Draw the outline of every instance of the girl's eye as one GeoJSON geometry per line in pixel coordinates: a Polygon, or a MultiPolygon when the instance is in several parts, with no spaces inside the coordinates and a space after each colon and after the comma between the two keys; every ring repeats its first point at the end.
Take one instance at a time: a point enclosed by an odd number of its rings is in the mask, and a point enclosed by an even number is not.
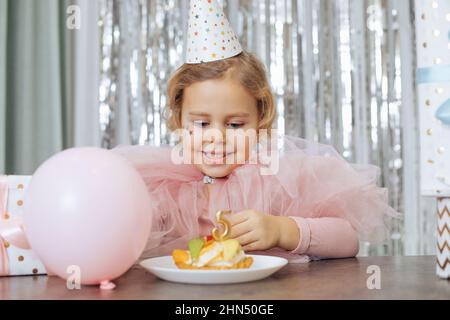
{"type": "Polygon", "coordinates": [[[237,129],[242,127],[245,125],[242,123],[229,123],[228,126],[232,129],[237,129]]]}
{"type": "Polygon", "coordinates": [[[197,120],[199,121],[194,121],[194,125],[197,127],[201,127],[202,128],[207,126],[208,125],[210,124],[206,121],[202,120],[197,120]]]}

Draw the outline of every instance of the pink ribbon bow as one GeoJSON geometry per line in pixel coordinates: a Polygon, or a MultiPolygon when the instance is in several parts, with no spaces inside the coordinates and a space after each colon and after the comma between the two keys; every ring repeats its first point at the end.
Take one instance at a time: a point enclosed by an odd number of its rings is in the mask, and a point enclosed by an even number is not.
{"type": "Polygon", "coordinates": [[[8,185],[6,176],[0,176],[0,276],[6,276],[10,274],[9,265],[9,261],[7,249],[7,244],[23,249],[30,249],[30,246],[27,240],[23,227],[23,220],[19,217],[6,216],[6,209],[8,193],[8,185]]]}

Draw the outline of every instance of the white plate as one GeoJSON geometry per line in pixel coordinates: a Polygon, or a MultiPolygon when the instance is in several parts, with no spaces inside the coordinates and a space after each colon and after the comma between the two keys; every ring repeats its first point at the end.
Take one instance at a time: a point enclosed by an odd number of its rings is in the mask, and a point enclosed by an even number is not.
{"type": "Polygon", "coordinates": [[[248,255],[254,258],[252,266],[247,269],[223,270],[181,270],[176,267],[171,256],[167,256],[148,259],[141,262],[140,265],[161,279],[174,282],[193,284],[226,284],[248,282],[263,279],[278,271],[288,263],[286,259],[278,257],[257,255],[248,255]]]}

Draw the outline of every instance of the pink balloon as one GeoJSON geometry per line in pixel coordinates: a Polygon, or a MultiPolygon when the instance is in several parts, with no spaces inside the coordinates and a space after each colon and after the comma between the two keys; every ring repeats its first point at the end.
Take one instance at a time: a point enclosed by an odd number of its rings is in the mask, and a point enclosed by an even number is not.
{"type": "Polygon", "coordinates": [[[144,249],[150,230],[151,224],[149,195],[144,182],[137,172],[126,159],[109,151],[95,148],[79,148],[64,151],[47,160],[35,173],[27,190],[24,205],[24,225],[26,234],[33,250],[51,272],[65,279],[75,279],[79,269],[82,284],[91,285],[115,279],[127,271],[137,260],[144,249]]]}

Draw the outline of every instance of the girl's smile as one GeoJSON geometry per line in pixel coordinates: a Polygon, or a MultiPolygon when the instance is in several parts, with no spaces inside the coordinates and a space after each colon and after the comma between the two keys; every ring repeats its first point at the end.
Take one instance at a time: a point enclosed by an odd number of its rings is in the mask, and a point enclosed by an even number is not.
{"type": "Polygon", "coordinates": [[[203,155],[203,159],[205,164],[210,165],[219,165],[227,163],[227,159],[231,158],[234,154],[236,152],[224,152],[213,150],[215,151],[207,152],[203,151],[202,153],[203,155]]]}

